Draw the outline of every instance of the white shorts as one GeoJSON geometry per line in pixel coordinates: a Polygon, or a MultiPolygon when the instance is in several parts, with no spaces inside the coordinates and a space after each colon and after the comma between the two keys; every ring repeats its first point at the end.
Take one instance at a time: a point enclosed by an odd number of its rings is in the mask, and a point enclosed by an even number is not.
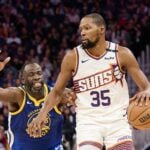
{"type": "Polygon", "coordinates": [[[128,120],[120,120],[122,121],[117,121],[107,124],[92,125],[87,124],[79,125],[76,127],[77,137],[77,146],[83,142],[87,141],[96,142],[102,145],[104,145],[107,147],[105,148],[110,148],[118,144],[123,143],[127,141],[132,142],[132,133],[129,125],[127,121],[128,120]]]}

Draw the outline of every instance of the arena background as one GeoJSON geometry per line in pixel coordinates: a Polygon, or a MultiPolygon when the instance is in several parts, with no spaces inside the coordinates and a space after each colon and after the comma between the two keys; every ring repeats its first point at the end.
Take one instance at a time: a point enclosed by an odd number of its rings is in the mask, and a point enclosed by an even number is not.
{"type": "MultiPolygon", "coordinates": [[[[102,14],[106,20],[107,28],[106,39],[116,42],[131,49],[138,61],[142,69],[150,80],[150,4],[150,0],[0,0],[0,48],[2,51],[0,58],[2,60],[8,56],[11,56],[11,61],[4,70],[0,74],[0,87],[18,86],[20,82],[18,78],[18,72],[24,63],[27,62],[36,60],[42,67],[44,75],[44,79],[49,85],[53,85],[54,83],[60,68],[60,64],[65,53],[80,43],[78,28],[79,21],[81,17],[89,13],[96,12],[102,14]]],[[[75,114],[74,107],[69,107],[64,111],[65,120],[63,132],[64,146],[66,150],[73,150],[75,139],[75,114]]],[[[0,102],[0,150],[5,150],[6,140],[5,134],[7,130],[7,119],[8,113],[7,104],[0,102]]],[[[136,150],[145,150],[150,144],[150,131],[145,131],[133,130],[136,150]]],[[[127,75],[127,79],[129,84],[130,97],[134,94],[137,88],[127,75]]]]}

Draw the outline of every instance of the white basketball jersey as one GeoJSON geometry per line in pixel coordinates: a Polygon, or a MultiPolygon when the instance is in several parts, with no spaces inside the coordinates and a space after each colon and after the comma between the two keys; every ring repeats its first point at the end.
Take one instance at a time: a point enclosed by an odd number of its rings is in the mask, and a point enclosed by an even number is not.
{"type": "Polygon", "coordinates": [[[76,71],[73,77],[74,87],[77,94],[77,98],[78,98],[76,102],[77,108],[76,107],[77,117],[77,125],[80,124],[90,124],[105,123],[126,118],[126,110],[129,103],[129,97],[127,84],[125,78],[125,73],[120,70],[119,63],[117,57],[118,50],[117,49],[118,45],[114,43],[109,42],[109,47],[106,51],[102,56],[98,58],[93,56],[87,51],[83,49],[81,45],[77,46],[76,48],[77,60],[77,64],[76,71]]]}

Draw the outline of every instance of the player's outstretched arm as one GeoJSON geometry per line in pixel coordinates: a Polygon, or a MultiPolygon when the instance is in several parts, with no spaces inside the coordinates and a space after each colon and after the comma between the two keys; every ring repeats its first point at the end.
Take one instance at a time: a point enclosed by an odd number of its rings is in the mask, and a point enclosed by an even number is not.
{"type": "Polygon", "coordinates": [[[147,78],[143,72],[140,68],[138,63],[136,59],[130,50],[126,48],[122,47],[120,49],[119,58],[121,66],[125,71],[126,69],[128,73],[132,78],[138,87],[139,88],[139,92],[132,97],[131,100],[136,100],[138,104],[142,106],[142,105],[145,100],[145,105],[150,105],[150,84],[147,78]]]}
{"type": "MultiPolygon", "coordinates": [[[[17,104],[21,98],[22,101],[21,97],[22,99],[22,94],[21,90],[15,87],[11,87],[4,89],[5,88],[0,88],[0,101],[11,102],[9,103],[13,102],[11,103],[17,102],[17,104]]],[[[0,71],[2,71],[8,62],[9,62],[11,58],[9,57],[7,57],[4,61],[0,61],[0,71]]],[[[1,54],[1,49],[0,52],[1,54]]]]}

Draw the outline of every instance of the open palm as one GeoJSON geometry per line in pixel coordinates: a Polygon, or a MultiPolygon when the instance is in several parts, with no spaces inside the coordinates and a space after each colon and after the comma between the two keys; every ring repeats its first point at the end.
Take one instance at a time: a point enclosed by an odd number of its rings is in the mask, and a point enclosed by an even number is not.
{"type": "Polygon", "coordinates": [[[10,57],[7,57],[4,61],[0,61],[0,71],[3,70],[3,69],[8,62],[10,61],[10,57]]]}

